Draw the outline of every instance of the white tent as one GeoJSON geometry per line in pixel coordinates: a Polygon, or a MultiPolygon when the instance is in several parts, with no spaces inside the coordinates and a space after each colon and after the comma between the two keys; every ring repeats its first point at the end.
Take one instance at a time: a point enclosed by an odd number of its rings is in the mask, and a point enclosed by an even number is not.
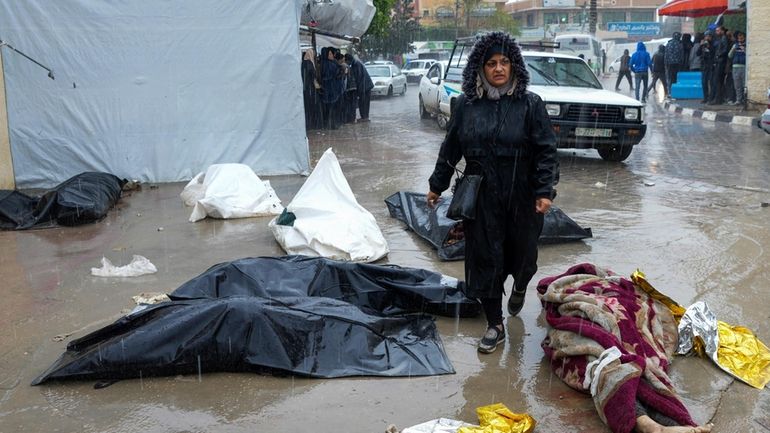
{"type": "Polygon", "coordinates": [[[308,173],[309,157],[304,125],[298,27],[305,1],[267,0],[232,2],[209,0],[68,0],[1,0],[0,5],[0,38],[54,70],[55,81],[46,77],[47,72],[21,56],[2,49],[12,157],[17,187],[48,187],[83,171],[106,171],[122,177],[151,182],[184,181],[214,163],[243,163],[260,175],[308,173]]]}

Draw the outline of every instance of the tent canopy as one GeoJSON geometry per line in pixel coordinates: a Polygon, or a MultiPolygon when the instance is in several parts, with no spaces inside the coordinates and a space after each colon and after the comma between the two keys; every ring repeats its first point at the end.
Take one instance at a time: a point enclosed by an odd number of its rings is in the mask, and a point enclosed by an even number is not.
{"type": "Polygon", "coordinates": [[[309,157],[304,122],[298,29],[303,1],[270,0],[220,3],[207,0],[135,0],[128,2],[89,0],[54,2],[48,0],[0,1],[0,26],[2,39],[54,70],[55,80],[49,79],[41,68],[24,58],[4,49],[4,68],[12,158],[18,188],[49,187],[83,171],[100,171],[153,183],[186,180],[214,163],[243,163],[260,175],[297,174],[309,171],[309,157]]]}
{"type": "Polygon", "coordinates": [[[694,17],[713,16],[719,15],[723,13],[737,13],[744,12],[744,10],[728,10],[728,0],[675,0],[660,7],[658,11],[658,15],[665,16],[694,17]]]}

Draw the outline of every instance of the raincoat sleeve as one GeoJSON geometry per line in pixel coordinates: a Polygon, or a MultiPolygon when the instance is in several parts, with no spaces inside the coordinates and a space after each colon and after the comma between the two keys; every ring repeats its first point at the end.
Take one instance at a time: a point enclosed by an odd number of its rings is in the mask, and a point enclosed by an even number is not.
{"type": "Polygon", "coordinates": [[[461,95],[457,99],[452,111],[446,135],[441,147],[434,171],[429,180],[430,190],[435,193],[440,194],[448,188],[454,170],[453,168],[462,157],[462,149],[458,138],[460,126],[462,123],[462,114],[465,103],[465,96],[461,95]]]}
{"type": "Polygon", "coordinates": [[[556,138],[543,101],[540,97],[534,94],[529,94],[530,101],[529,120],[529,134],[533,151],[534,176],[532,181],[536,199],[542,198],[555,199],[555,191],[554,187],[559,181],[559,167],[556,155],[556,138]]]}

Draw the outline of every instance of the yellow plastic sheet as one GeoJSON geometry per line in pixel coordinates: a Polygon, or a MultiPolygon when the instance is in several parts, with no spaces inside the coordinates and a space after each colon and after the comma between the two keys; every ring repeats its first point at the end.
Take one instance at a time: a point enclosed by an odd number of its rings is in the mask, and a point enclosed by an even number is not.
{"type": "Polygon", "coordinates": [[[536,424],[535,420],[527,414],[518,414],[511,412],[503,403],[497,403],[477,408],[477,413],[479,420],[480,427],[461,427],[457,433],[529,433],[533,431],[536,424]]]}
{"type": "Polygon", "coordinates": [[[718,320],[719,346],[717,353],[717,362],[720,367],[752,386],[761,389],[770,381],[770,350],[747,328],[739,326],[733,326],[718,320]]]}
{"type": "MultiPolygon", "coordinates": [[[[763,389],[770,381],[770,350],[747,328],[739,326],[733,326],[721,321],[717,321],[718,343],[717,354],[706,354],[702,340],[697,336],[693,348],[699,356],[713,359],[719,367],[735,377],[756,388],[763,389]]],[[[645,274],[638,270],[632,274],[631,278],[635,285],[655,299],[660,301],[670,309],[678,323],[684,314],[685,309],[670,298],[656,290],[646,279],[645,274]]]]}

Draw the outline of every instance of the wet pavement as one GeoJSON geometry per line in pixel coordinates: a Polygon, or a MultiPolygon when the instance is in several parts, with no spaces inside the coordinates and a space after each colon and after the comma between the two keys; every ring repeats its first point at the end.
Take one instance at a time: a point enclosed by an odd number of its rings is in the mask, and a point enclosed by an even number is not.
{"type": "MultiPolygon", "coordinates": [[[[127,380],[97,391],[89,381],[29,387],[29,383],[61,354],[67,342],[114,321],[132,305],[131,297],[141,292],[168,292],[217,263],[244,257],[283,254],[267,228],[268,218],[187,222],[190,211],[178,198],[184,184],[164,184],[127,195],[105,220],[89,226],[20,232],[0,232],[0,269],[3,312],[0,324],[0,432],[203,432],[273,432],[296,431],[339,432],[383,432],[389,423],[402,428],[441,416],[476,422],[475,407],[501,401],[515,412],[527,412],[538,421],[537,432],[605,432],[590,398],[566,387],[550,370],[540,345],[546,330],[532,282],[522,314],[506,320],[507,341],[492,355],[479,355],[474,344],[485,328],[484,318],[464,319],[437,318],[438,329],[457,374],[432,377],[387,379],[358,378],[325,380],[224,373],[127,380]],[[146,256],[159,268],[156,274],[133,278],[105,279],[89,276],[103,255],[117,264],[127,264],[134,253],[146,256]]],[[[655,286],[683,305],[705,300],[721,321],[750,328],[766,343],[770,343],[770,254],[764,250],[770,243],[770,193],[770,137],[756,128],[721,124],[668,113],[651,100],[647,107],[648,135],[625,163],[606,163],[592,150],[560,150],[561,176],[556,204],[581,225],[592,228],[595,237],[584,242],[541,247],[537,279],[560,272],[579,262],[593,262],[627,276],[639,268],[655,286]]],[[[312,163],[332,146],[359,202],[375,216],[392,250],[383,262],[429,269],[462,278],[462,262],[440,262],[428,246],[388,215],[383,199],[398,190],[425,191],[443,134],[434,120],[420,120],[417,109],[417,86],[410,85],[406,96],[372,101],[372,123],[346,125],[338,130],[309,133],[312,163]]],[[[770,432],[770,394],[736,381],[705,359],[677,357],[670,374],[697,422],[715,422],[717,432],[770,432]]],[[[289,203],[305,178],[285,176],[268,178],[284,203],[289,203]]]]}

